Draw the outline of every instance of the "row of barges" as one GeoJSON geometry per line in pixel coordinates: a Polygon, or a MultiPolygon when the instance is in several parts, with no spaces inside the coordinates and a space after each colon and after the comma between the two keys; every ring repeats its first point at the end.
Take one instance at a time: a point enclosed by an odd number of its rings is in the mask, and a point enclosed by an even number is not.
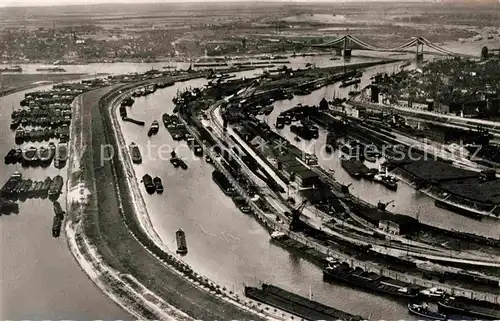
{"type": "Polygon", "coordinates": [[[68,156],[67,144],[65,143],[56,145],[52,142],[46,147],[38,147],[31,146],[24,150],[20,149],[12,149],[5,155],[4,160],[5,164],[20,164],[24,167],[48,167],[54,160],[54,166],[59,169],[64,168],[67,162],[68,156]]]}
{"type": "Polygon", "coordinates": [[[69,137],[70,131],[68,125],[63,125],[55,129],[49,128],[40,128],[32,129],[24,128],[20,127],[16,129],[15,136],[15,143],[19,145],[24,143],[31,142],[38,142],[47,141],[51,139],[59,139],[60,142],[69,142],[69,137]]]}
{"type": "Polygon", "coordinates": [[[62,192],[63,183],[63,179],[59,174],[52,179],[48,177],[43,181],[34,181],[30,179],[23,179],[22,174],[18,172],[14,172],[0,190],[0,196],[5,199],[17,200],[18,199],[23,200],[27,198],[48,198],[52,200],[56,200],[62,192]]]}

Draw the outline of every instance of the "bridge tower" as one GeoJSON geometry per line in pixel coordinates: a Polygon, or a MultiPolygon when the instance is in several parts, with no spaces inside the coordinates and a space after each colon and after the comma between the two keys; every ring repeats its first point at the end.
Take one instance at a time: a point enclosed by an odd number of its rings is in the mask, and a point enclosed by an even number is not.
{"type": "Polygon", "coordinates": [[[345,59],[350,59],[351,57],[352,51],[350,38],[349,38],[348,35],[344,36],[342,54],[344,58],[345,59]]]}
{"type": "Polygon", "coordinates": [[[424,57],[423,50],[424,52],[424,46],[423,42],[420,41],[420,39],[417,39],[416,44],[416,56],[417,62],[422,61],[424,57]]]}

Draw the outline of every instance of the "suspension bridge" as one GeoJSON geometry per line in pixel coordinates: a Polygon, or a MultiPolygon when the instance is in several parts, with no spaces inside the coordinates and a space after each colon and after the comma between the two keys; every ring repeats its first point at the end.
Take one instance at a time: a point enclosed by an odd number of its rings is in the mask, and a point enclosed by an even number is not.
{"type": "Polygon", "coordinates": [[[434,54],[436,53],[449,56],[473,57],[475,56],[453,52],[433,43],[424,37],[414,37],[409,41],[399,46],[391,48],[387,48],[377,47],[369,44],[352,35],[345,35],[339,38],[322,44],[314,45],[314,47],[323,48],[335,48],[346,58],[350,57],[353,49],[386,52],[408,52],[413,47],[415,50],[417,60],[422,60],[424,53],[424,45],[430,49],[434,50],[434,54]]]}

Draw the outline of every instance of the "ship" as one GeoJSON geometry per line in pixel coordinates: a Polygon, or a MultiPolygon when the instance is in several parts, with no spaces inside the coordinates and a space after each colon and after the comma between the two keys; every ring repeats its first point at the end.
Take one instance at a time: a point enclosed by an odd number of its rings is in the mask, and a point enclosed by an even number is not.
{"type": "Polygon", "coordinates": [[[439,312],[453,314],[469,316],[483,320],[500,320],[500,306],[490,303],[475,301],[470,299],[449,297],[449,298],[442,300],[438,301],[438,308],[439,312]]]}
{"type": "Polygon", "coordinates": [[[11,200],[3,199],[5,198],[0,198],[0,214],[4,214],[19,213],[19,205],[15,202],[11,200]]]}
{"type": "Polygon", "coordinates": [[[142,157],[138,145],[133,142],[129,145],[129,147],[133,163],[136,164],[141,164],[142,162],[142,157]]]}
{"type": "Polygon", "coordinates": [[[435,206],[441,208],[445,209],[464,216],[478,220],[481,220],[484,215],[477,212],[464,206],[462,206],[443,200],[435,200],[435,206]]]}
{"type": "Polygon", "coordinates": [[[62,176],[58,175],[56,176],[55,176],[50,185],[48,191],[48,195],[50,199],[54,201],[58,199],[61,193],[64,181],[63,180],[62,176]]]}
{"type": "Polygon", "coordinates": [[[15,66],[0,68],[0,73],[11,72],[15,72],[19,73],[23,71],[23,70],[20,66],[16,65],[15,66]]]}
{"type": "Polygon", "coordinates": [[[250,213],[252,209],[251,208],[243,197],[239,195],[236,195],[231,198],[237,207],[242,213],[246,214],[250,213]]]}
{"type": "Polygon", "coordinates": [[[212,177],[214,181],[221,189],[227,196],[231,196],[234,194],[234,190],[231,184],[228,180],[224,175],[223,173],[217,170],[213,170],[212,177]]]}
{"type": "Polygon", "coordinates": [[[57,169],[61,169],[65,167],[67,162],[68,157],[67,144],[65,143],[59,143],[57,147],[56,157],[55,158],[54,165],[57,169]]]}
{"type": "Polygon", "coordinates": [[[157,134],[159,130],[159,125],[158,121],[154,120],[147,134],[148,136],[149,137],[150,137],[157,134]]]}
{"type": "Polygon", "coordinates": [[[422,304],[410,303],[408,305],[408,311],[412,314],[421,317],[425,320],[434,320],[443,321],[447,320],[447,316],[438,312],[431,311],[426,303],[422,304]]]}
{"type": "Polygon", "coordinates": [[[62,222],[63,218],[60,216],[55,215],[53,218],[52,235],[54,238],[58,238],[60,235],[61,228],[62,226],[62,222]]]}
{"type": "Polygon", "coordinates": [[[143,183],[148,194],[152,194],[155,193],[156,189],[151,176],[147,174],[145,174],[142,179],[143,183]]]}
{"type": "Polygon", "coordinates": [[[162,194],[164,190],[162,183],[162,179],[156,176],[157,177],[153,178],[153,183],[155,187],[155,189],[158,194],[162,194]]]}
{"type": "Polygon", "coordinates": [[[59,67],[45,67],[41,68],[37,68],[36,71],[41,72],[65,72],[67,71],[63,68],[59,67]]]}
{"type": "Polygon", "coordinates": [[[366,272],[360,268],[351,268],[347,263],[339,263],[334,262],[332,263],[328,263],[327,267],[323,271],[323,276],[325,281],[331,281],[340,282],[349,285],[396,297],[412,298],[416,298],[419,292],[408,284],[407,284],[384,277],[374,273],[366,272]]]}
{"type": "Polygon", "coordinates": [[[188,250],[187,247],[186,239],[184,231],[183,231],[180,229],[176,231],[177,253],[182,255],[186,254],[188,250]]]}

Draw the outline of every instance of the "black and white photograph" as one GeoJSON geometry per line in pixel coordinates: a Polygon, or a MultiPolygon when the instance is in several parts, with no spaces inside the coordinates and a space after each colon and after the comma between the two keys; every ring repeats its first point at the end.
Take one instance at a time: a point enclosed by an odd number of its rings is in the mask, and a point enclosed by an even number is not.
{"type": "Polygon", "coordinates": [[[0,321],[42,320],[287,321],[335,321],[500,320],[500,0],[0,0],[0,152],[4,160],[0,167],[0,321]]]}

